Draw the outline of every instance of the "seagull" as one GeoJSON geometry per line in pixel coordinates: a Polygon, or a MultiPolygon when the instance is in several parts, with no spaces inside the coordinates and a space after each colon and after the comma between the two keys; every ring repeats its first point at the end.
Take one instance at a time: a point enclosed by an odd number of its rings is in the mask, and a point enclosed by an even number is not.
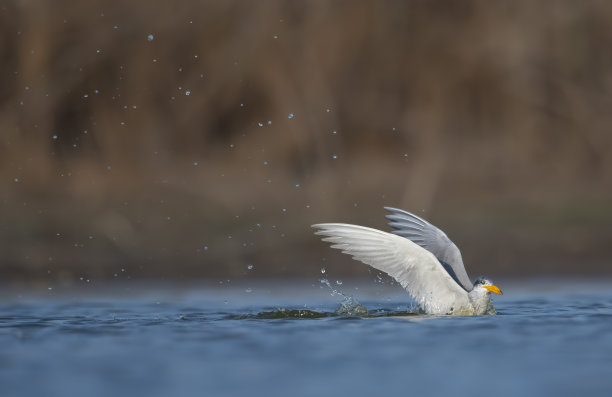
{"type": "Polygon", "coordinates": [[[340,250],[358,260],[388,274],[396,280],[418,304],[422,313],[436,315],[479,315],[496,314],[491,298],[490,293],[502,294],[501,290],[488,279],[480,276],[472,285],[465,269],[460,251],[444,232],[425,220],[407,211],[390,207],[384,207],[390,214],[386,215],[390,226],[394,229],[392,233],[362,226],[340,223],[324,223],[312,225],[316,230],[315,234],[323,236],[322,240],[331,243],[331,247],[340,250]]]}

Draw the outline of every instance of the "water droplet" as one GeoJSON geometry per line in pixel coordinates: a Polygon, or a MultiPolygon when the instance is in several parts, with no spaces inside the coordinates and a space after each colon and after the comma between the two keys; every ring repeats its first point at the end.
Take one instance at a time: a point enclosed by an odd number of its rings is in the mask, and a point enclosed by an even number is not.
{"type": "Polygon", "coordinates": [[[250,263],[247,267],[248,270],[252,270],[253,269],[253,265],[251,264],[250,263]]]}
{"type": "Polygon", "coordinates": [[[293,119],[294,118],[294,114],[293,113],[289,113],[288,115],[288,119],[293,119]]]}
{"type": "Polygon", "coordinates": [[[278,39],[279,36],[278,35],[274,35],[273,37],[274,39],[278,39]]]}
{"type": "Polygon", "coordinates": [[[14,178],[14,182],[19,182],[19,178],[14,178]]]}
{"type": "Polygon", "coordinates": [[[53,135],[52,138],[53,140],[57,140],[58,138],[58,136],[57,135],[53,135]]]}
{"type": "Polygon", "coordinates": [[[246,293],[251,293],[252,291],[252,289],[250,288],[248,288],[246,289],[245,290],[246,293]]]}
{"type": "Polygon", "coordinates": [[[270,121],[269,119],[267,122],[268,125],[271,125],[272,123],[271,119],[270,121]]]}
{"type": "Polygon", "coordinates": [[[263,123],[259,122],[258,125],[259,127],[263,127],[263,123]]]}
{"type": "Polygon", "coordinates": [[[196,161],[197,162],[193,162],[194,167],[195,166],[198,166],[199,163],[196,161]]]}
{"type": "Polygon", "coordinates": [[[340,280],[336,280],[336,284],[338,285],[342,285],[344,283],[340,280]]]}
{"type": "Polygon", "coordinates": [[[154,35],[153,34],[149,34],[147,37],[147,39],[149,42],[153,41],[154,37],[154,35]]]}
{"type": "Polygon", "coordinates": [[[332,134],[336,135],[334,134],[337,134],[337,132],[338,131],[334,130],[333,129],[332,134]]]}
{"type": "Polygon", "coordinates": [[[84,94],[83,97],[83,98],[87,98],[90,96],[88,94],[84,94]]]}
{"type": "Polygon", "coordinates": [[[204,246],[204,250],[206,251],[210,248],[208,246],[204,246]]]}
{"type": "Polygon", "coordinates": [[[300,187],[300,184],[295,184],[295,187],[298,188],[300,187]]]}
{"type": "Polygon", "coordinates": [[[268,165],[268,161],[264,161],[263,163],[264,165],[268,165]]]}
{"type": "Polygon", "coordinates": [[[325,268],[321,268],[320,270],[322,274],[325,274],[326,273],[326,269],[325,268]]]}
{"type": "Polygon", "coordinates": [[[333,160],[334,159],[337,159],[337,155],[332,155],[333,160]]]}
{"type": "Polygon", "coordinates": [[[185,93],[186,96],[189,96],[191,92],[190,90],[186,90],[185,93]]]}

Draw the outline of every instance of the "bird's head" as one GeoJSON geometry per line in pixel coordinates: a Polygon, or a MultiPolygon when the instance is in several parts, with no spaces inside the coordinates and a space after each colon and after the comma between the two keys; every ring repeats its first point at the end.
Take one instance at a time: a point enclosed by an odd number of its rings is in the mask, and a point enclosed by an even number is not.
{"type": "Polygon", "coordinates": [[[484,277],[479,277],[474,283],[474,289],[482,289],[486,290],[486,294],[492,292],[501,295],[503,295],[502,291],[496,286],[488,279],[484,277]]]}

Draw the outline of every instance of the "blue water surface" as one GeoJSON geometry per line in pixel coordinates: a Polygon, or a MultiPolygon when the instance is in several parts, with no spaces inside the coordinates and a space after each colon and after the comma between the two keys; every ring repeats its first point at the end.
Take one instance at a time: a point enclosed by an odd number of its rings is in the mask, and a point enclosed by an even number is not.
{"type": "Polygon", "coordinates": [[[513,396],[524,395],[609,396],[612,389],[612,282],[546,283],[536,281],[516,283],[495,300],[498,316],[460,317],[433,317],[409,314],[409,301],[398,286],[345,284],[342,288],[368,308],[369,315],[335,314],[343,298],[307,281],[263,283],[231,287],[200,285],[185,287],[151,285],[101,287],[82,290],[32,292],[28,289],[10,288],[0,299],[0,387],[2,396],[303,396],[451,396],[478,395],[513,396]]]}

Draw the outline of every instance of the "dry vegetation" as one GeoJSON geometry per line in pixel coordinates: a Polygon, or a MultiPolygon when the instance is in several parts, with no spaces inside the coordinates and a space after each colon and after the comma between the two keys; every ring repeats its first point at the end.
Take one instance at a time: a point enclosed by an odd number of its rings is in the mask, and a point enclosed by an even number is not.
{"type": "Polygon", "coordinates": [[[122,1],[4,1],[0,7],[0,273],[4,279],[57,279],[70,283],[85,277],[179,278],[244,275],[247,264],[254,264],[259,276],[313,275],[325,264],[337,274],[367,274],[363,267],[352,266],[310,236],[309,224],[322,221],[352,221],[383,228],[382,204],[425,212],[461,245],[471,273],[486,273],[608,272],[612,229],[612,3],[605,1],[475,1],[453,2],[409,1],[122,1]]]}

